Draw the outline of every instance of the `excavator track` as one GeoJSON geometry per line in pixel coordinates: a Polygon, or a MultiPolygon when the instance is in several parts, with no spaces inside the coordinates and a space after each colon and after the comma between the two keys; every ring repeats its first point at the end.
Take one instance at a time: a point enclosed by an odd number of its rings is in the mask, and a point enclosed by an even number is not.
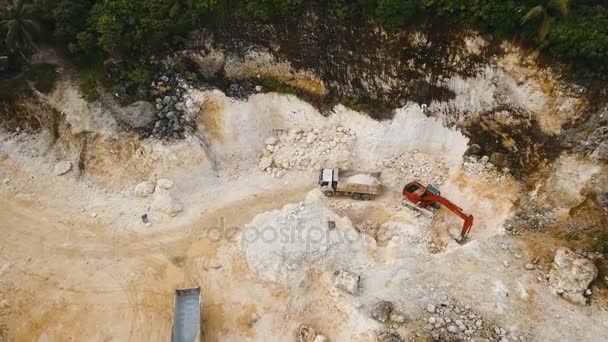
{"type": "Polygon", "coordinates": [[[402,200],[402,205],[412,210],[416,211],[420,213],[424,216],[430,219],[434,218],[435,214],[435,211],[424,208],[421,208],[410,202],[406,200],[404,200],[403,202],[402,200]]]}

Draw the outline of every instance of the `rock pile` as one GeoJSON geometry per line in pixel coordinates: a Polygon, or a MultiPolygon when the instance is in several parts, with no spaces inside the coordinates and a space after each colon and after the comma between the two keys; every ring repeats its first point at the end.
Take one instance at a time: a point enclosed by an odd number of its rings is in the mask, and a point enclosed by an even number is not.
{"type": "Polygon", "coordinates": [[[436,341],[475,341],[479,340],[500,341],[526,341],[525,337],[506,330],[498,326],[494,326],[472,311],[470,306],[463,306],[451,303],[447,300],[445,300],[437,304],[429,304],[425,310],[431,315],[426,318],[426,324],[423,329],[436,341]]]}
{"type": "Polygon", "coordinates": [[[311,130],[293,129],[289,131],[282,131],[266,140],[266,147],[259,163],[259,169],[272,174],[274,178],[279,178],[289,169],[307,170],[312,169],[318,170],[325,166],[338,167],[348,167],[351,159],[352,148],[356,137],[354,131],[338,126],[321,130],[317,129],[311,130]]]}
{"type": "Polygon", "coordinates": [[[186,105],[183,97],[193,88],[186,79],[179,74],[165,71],[155,75],[151,86],[152,90],[151,93],[155,98],[155,106],[157,119],[151,133],[157,137],[171,137],[177,139],[182,139],[185,135],[186,128],[190,126],[190,120],[186,114],[186,105]]]}
{"type": "Polygon", "coordinates": [[[463,169],[465,174],[472,175],[488,180],[489,179],[499,179],[503,177],[503,174],[510,174],[510,169],[504,166],[500,171],[502,171],[502,174],[497,168],[490,160],[491,158],[487,156],[465,156],[464,158],[463,169]]]}
{"type": "Polygon", "coordinates": [[[549,274],[549,282],[555,292],[568,300],[576,303],[585,304],[587,300],[585,296],[588,286],[598,276],[598,270],[592,261],[581,255],[575,253],[571,250],[562,246],[556,252],[552,268],[549,274]]]}
{"type": "Polygon", "coordinates": [[[446,163],[431,156],[415,150],[411,152],[383,160],[377,169],[382,170],[382,178],[383,184],[387,185],[400,187],[409,182],[415,180],[421,181],[424,184],[429,184],[442,185],[447,178],[449,169],[446,163]]]}

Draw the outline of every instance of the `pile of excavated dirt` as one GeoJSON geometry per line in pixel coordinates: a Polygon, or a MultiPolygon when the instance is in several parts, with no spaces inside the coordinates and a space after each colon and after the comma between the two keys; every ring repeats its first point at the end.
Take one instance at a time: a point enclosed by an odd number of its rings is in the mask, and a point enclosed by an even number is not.
{"type": "Polygon", "coordinates": [[[427,324],[423,327],[423,331],[428,332],[435,341],[475,341],[479,340],[494,341],[528,341],[527,334],[519,334],[492,324],[484,320],[480,314],[473,311],[470,305],[461,306],[447,299],[435,304],[429,304],[426,309],[427,313],[430,314],[426,320],[427,324]]]}
{"type": "Polygon", "coordinates": [[[354,131],[338,126],[321,130],[317,129],[311,130],[293,129],[287,132],[278,131],[276,135],[264,140],[267,144],[260,160],[259,169],[271,173],[275,178],[283,175],[286,170],[292,169],[303,170],[319,170],[323,167],[341,167],[346,168],[350,166],[352,158],[352,151],[356,138],[354,131]]]}
{"type": "Polygon", "coordinates": [[[441,185],[445,182],[449,175],[449,164],[442,160],[427,154],[415,150],[405,153],[396,157],[385,159],[375,168],[382,170],[382,179],[383,183],[397,188],[402,187],[409,182],[417,180],[426,185],[430,184],[441,185]]]}

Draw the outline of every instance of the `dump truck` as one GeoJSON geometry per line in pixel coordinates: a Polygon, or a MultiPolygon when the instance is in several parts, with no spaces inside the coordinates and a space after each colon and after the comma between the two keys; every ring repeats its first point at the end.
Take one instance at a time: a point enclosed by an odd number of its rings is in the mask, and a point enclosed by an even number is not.
{"type": "Polygon", "coordinates": [[[194,288],[176,289],[174,301],[174,315],[171,342],[199,342],[202,340],[201,319],[201,294],[200,287],[194,288]]]}
{"type": "Polygon", "coordinates": [[[350,196],[354,199],[359,200],[370,200],[376,197],[380,189],[380,172],[366,173],[368,172],[349,171],[336,168],[328,168],[320,170],[319,181],[319,188],[325,196],[330,197],[337,195],[341,195],[350,196]]]}

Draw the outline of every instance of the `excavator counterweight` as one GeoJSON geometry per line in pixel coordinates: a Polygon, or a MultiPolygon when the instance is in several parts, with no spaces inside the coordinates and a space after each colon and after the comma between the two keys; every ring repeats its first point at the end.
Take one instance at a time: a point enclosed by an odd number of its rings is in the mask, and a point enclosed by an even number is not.
{"type": "Polygon", "coordinates": [[[464,212],[462,208],[459,207],[441,195],[439,189],[432,185],[424,186],[416,180],[405,185],[403,193],[407,200],[404,204],[408,207],[429,216],[429,213],[433,213],[427,208],[429,207],[437,209],[442,205],[463,219],[464,221],[460,236],[460,241],[465,241],[473,224],[473,216],[464,212]]]}

